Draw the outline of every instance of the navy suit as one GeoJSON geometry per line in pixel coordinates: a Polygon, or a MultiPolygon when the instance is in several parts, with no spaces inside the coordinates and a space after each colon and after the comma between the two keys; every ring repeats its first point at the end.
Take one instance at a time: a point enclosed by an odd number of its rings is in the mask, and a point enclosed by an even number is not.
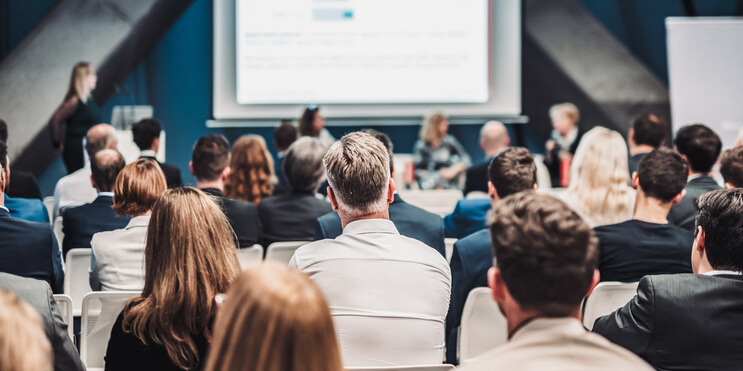
{"type": "Polygon", "coordinates": [[[59,248],[49,223],[38,223],[12,217],[5,208],[0,208],[0,271],[15,275],[43,280],[49,283],[55,293],[62,293],[63,288],[64,276],[59,248]]]}
{"type": "Polygon", "coordinates": [[[490,199],[485,198],[483,199],[463,199],[457,202],[454,211],[450,214],[444,217],[444,230],[446,238],[456,238],[460,239],[465,237],[486,227],[487,215],[491,208],[491,203],[490,199]]]}
{"type": "Polygon", "coordinates": [[[289,241],[311,241],[317,218],[332,211],[332,206],[328,201],[316,197],[314,193],[294,192],[262,199],[258,207],[258,211],[263,232],[262,241],[263,246],[267,247],[274,242],[289,241]]]}
{"type": "MultiPolygon", "coordinates": [[[[433,248],[445,257],[444,230],[442,220],[439,216],[428,212],[405,202],[395,193],[393,202],[389,204],[389,218],[395,225],[401,235],[416,239],[433,248]]],[[[333,239],[341,235],[343,231],[341,221],[338,213],[334,211],[318,218],[314,236],[314,240],[329,239],[333,239]]]]}
{"type": "Polygon", "coordinates": [[[672,206],[667,218],[668,222],[687,230],[693,231],[694,227],[696,211],[693,205],[692,200],[697,198],[707,192],[722,188],[717,184],[713,178],[706,176],[701,176],[688,181],[685,188],[686,193],[679,203],[672,206]]]}
{"type": "Polygon", "coordinates": [[[482,162],[467,169],[465,187],[463,193],[465,196],[472,191],[479,191],[487,193],[488,189],[489,173],[488,175],[489,166],[493,158],[487,158],[482,162]]]}
{"type": "Polygon", "coordinates": [[[90,241],[95,233],[125,228],[131,218],[125,217],[117,217],[112,209],[113,201],[111,196],[99,196],[91,203],[76,207],[65,209],[63,220],[63,230],[64,234],[63,247],[63,256],[65,256],[69,250],[77,248],[90,248],[90,241]]]}
{"type": "Polygon", "coordinates": [[[5,203],[5,207],[9,209],[10,215],[14,217],[34,222],[49,223],[49,217],[48,212],[42,201],[38,199],[18,198],[14,198],[10,197],[6,194],[4,197],[5,203]]]}
{"type": "Polygon", "coordinates": [[[484,229],[457,241],[454,245],[453,252],[450,264],[452,278],[450,306],[446,321],[446,344],[447,350],[446,363],[457,364],[457,336],[461,321],[464,305],[469,292],[474,288],[487,286],[487,270],[493,266],[493,258],[491,246],[491,235],[489,229],[484,229]]]}

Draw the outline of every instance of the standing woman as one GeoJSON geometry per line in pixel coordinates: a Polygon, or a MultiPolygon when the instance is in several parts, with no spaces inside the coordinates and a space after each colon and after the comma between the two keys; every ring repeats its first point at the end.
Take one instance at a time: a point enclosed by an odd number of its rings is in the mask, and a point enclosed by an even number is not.
{"type": "Polygon", "coordinates": [[[97,78],[95,70],[89,62],[77,62],[73,68],[68,89],[63,102],[51,118],[52,138],[54,148],[60,150],[68,173],[72,173],[84,166],[82,140],[90,127],[100,123],[101,115],[98,107],[90,93],[96,88],[97,78]]]}
{"type": "Polygon", "coordinates": [[[470,157],[459,142],[452,136],[448,134],[449,123],[447,117],[440,113],[436,113],[427,117],[423,122],[420,133],[420,139],[414,144],[414,151],[415,175],[422,189],[452,189],[459,188],[459,178],[471,164],[470,157]]]}
{"type": "Polygon", "coordinates": [[[325,118],[321,115],[317,106],[311,106],[306,108],[299,120],[299,126],[300,136],[306,136],[318,138],[325,148],[329,148],[336,140],[325,127],[325,118]]]}

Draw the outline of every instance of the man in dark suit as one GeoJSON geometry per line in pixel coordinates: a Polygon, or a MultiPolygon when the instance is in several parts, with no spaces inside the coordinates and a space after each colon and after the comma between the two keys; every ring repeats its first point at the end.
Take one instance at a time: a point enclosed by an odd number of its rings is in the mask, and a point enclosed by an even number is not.
{"type": "Polygon", "coordinates": [[[720,167],[719,171],[723,178],[725,184],[724,185],[726,189],[737,188],[743,188],[743,147],[736,147],[722,152],[722,153],[719,159],[720,167]]]}
{"type": "Polygon", "coordinates": [[[273,133],[274,137],[273,142],[274,147],[277,151],[277,155],[274,161],[274,172],[279,182],[278,184],[286,191],[289,187],[283,172],[283,160],[289,147],[297,138],[297,130],[290,120],[282,120],[281,124],[275,128],[273,133]]]}
{"type": "MultiPolygon", "coordinates": [[[[452,276],[452,282],[450,306],[446,322],[447,363],[457,364],[457,337],[466,298],[470,291],[475,288],[487,286],[487,270],[492,267],[491,236],[489,229],[483,229],[455,242],[450,264],[452,276]]],[[[519,147],[511,147],[504,150],[494,157],[489,169],[488,194],[493,208],[504,198],[521,191],[536,190],[536,165],[533,157],[527,149],[519,147]]]]}
{"type": "Polygon", "coordinates": [[[141,152],[140,158],[151,158],[159,164],[165,176],[168,187],[171,188],[182,186],[182,182],[180,170],[174,166],[159,162],[156,158],[159,149],[161,128],[161,124],[157,121],[151,118],[142,120],[132,126],[132,133],[135,144],[140,148],[141,152]]]}
{"type": "Polygon", "coordinates": [[[479,144],[481,148],[485,153],[485,158],[481,163],[472,166],[467,170],[465,186],[463,193],[465,196],[472,191],[480,191],[487,194],[488,170],[489,164],[498,153],[509,146],[510,140],[506,127],[501,123],[497,121],[489,121],[481,127],[479,144]]]}
{"type": "MultiPolygon", "coordinates": [[[[13,170],[10,175],[6,189],[6,195],[13,198],[18,198],[37,199],[42,200],[42,195],[36,179],[32,173],[18,170],[13,170]]],[[[4,120],[0,119],[0,140],[7,143],[8,137],[8,131],[7,124],[4,120]]]]}
{"type": "Polygon", "coordinates": [[[248,202],[226,198],[224,194],[224,182],[230,173],[229,160],[229,144],[223,136],[215,134],[200,137],[194,146],[191,162],[189,164],[190,170],[196,179],[196,187],[216,198],[228,219],[237,237],[238,247],[243,248],[250,247],[259,242],[261,237],[261,226],[257,208],[255,204],[248,202]]]}
{"type": "Polygon", "coordinates": [[[680,202],[672,207],[668,216],[668,222],[690,231],[694,229],[694,218],[695,212],[692,201],[703,194],[712,190],[722,189],[709,175],[720,154],[722,145],[719,136],[706,126],[699,124],[693,124],[681,128],[678,132],[674,141],[675,148],[680,153],[687,163],[689,168],[685,195],[680,202]]]}
{"type": "Polygon", "coordinates": [[[643,157],[654,150],[663,146],[668,130],[668,124],[662,117],[656,114],[648,113],[640,116],[634,120],[628,134],[628,144],[630,157],[628,163],[629,172],[630,178],[638,169],[639,163],[643,157]]]}
{"type": "Polygon", "coordinates": [[[40,316],[42,325],[52,348],[55,371],[81,371],[85,369],[75,346],[68,334],[68,325],[63,322],[62,316],[53,297],[49,285],[41,281],[17,276],[5,273],[0,273],[0,288],[11,291],[19,298],[33,307],[40,316]]]}
{"type": "Polygon", "coordinates": [[[125,217],[118,217],[113,210],[113,192],[117,176],[126,164],[124,158],[118,151],[111,149],[105,149],[96,153],[91,160],[91,183],[98,193],[98,197],[91,203],[76,207],[66,209],[63,218],[63,230],[64,234],[63,247],[63,257],[70,250],[76,248],[90,248],[91,239],[95,233],[125,228],[131,218],[125,217]]]}
{"type": "Polygon", "coordinates": [[[711,191],[700,196],[694,203],[697,209],[695,237],[691,257],[691,264],[695,274],[686,274],[646,276],[639,283],[636,296],[627,304],[613,313],[596,320],[593,331],[637,354],[659,370],[738,370],[743,362],[743,337],[740,336],[743,322],[743,238],[743,189],[738,189],[711,191]]]}
{"type": "MultiPolygon", "coordinates": [[[[418,240],[435,249],[445,256],[444,230],[441,217],[409,204],[405,202],[395,193],[393,202],[389,204],[389,219],[394,223],[400,234],[418,240]]],[[[333,211],[318,218],[314,236],[314,241],[327,238],[334,239],[342,234],[341,220],[337,212],[333,211]]],[[[388,151],[390,159],[390,176],[394,178],[393,147],[392,142],[386,134],[372,130],[365,131],[374,136],[384,144],[388,151]]]]}

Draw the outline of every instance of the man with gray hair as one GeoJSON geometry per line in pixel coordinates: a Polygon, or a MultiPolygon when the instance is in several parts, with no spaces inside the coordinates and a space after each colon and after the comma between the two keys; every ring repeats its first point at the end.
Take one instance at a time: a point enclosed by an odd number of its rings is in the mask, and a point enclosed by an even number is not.
{"type": "Polygon", "coordinates": [[[388,152],[381,142],[369,134],[356,132],[347,135],[331,146],[324,158],[324,163],[329,182],[328,193],[333,209],[339,213],[344,232],[337,238],[318,241],[299,247],[289,264],[307,273],[324,293],[333,316],[341,347],[344,365],[348,367],[429,364],[440,363],[443,358],[444,342],[444,323],[450,295],[451,275],[447,262],[437,251],[417,240],[400,235],[393,222],[389,220],[388,204],[394,199],[395,183],[390,177],[388,152]]]}

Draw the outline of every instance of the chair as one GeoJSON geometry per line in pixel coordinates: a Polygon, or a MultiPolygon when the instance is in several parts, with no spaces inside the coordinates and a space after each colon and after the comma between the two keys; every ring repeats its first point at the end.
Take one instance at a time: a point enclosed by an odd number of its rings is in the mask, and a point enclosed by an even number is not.
{"type": "Polygon", "coordinates": [[[237,255],[240,265],[243,270],[252,265],[262,262],[263,258],[263,248],[260,244],[256,244],[252,246],[247,248],[237,248],[237,255]]]}
{"type": "Polygon", "coordinates": [[[506,319],[502,314],[493,298],[491,289],[486,287],[474,288],[468,295],[463,311],[460,330],[458,351],[460,363],[475,357],[507,342],[507,324],[506,319]]]}
{"type": "Polygon", "coordinates": [[[635,297],[638,282],[631,283],[611,282],[601,282],[596,286],[591,294],[585,301],[583,320],[583,324],[588,330],[592,330],[595,320],[604,315],[610,314],[617,309],[622,307],[635,297]]]}
{"type": "Polygon", "coordinates": [[[489,198],[489,197],[488,193],[481,191],[470,191],[466,196],[465,198],[468,199],[484,199],[489,198]]]}
{"type": "Polygon", "coordinates": [[[447,262],[450,262],[452,257],[453,253],[454,244],[459,240],[455,238],[445,238],[445,255],[447,262]]]}
{"type": "Polygon", "coordinates": [[[80,342],[80,355],[83,362],[88,370],[98,368],[103,369],[105,366],[104,358],[107,348],[112,328],[125,303],[131,298],[140,294],[138,291],[122,291],[118,292],[91,292],[83,297],[82,304],[81,337],[80,342]]]}
{"type": "Polygon", "coordinates": [[[53,220],[53,231],[55,236],[57,240],[60,251],[62,251],[62,245],[64,237],[63,226],[63,216],[59,216],[53,220]]]}
{"type": "Polygon", "coordinates": [[[426,365],[404,366],[395,366],[373,367],[348,367],[344,369],[346,370],[374,371],[445,371],[456,370],[455,366],[448,364],[437,364],[435,365],[426,365]]]}
{"type": "Polygon", "coordinates": [[[453,211],[456,205],[457,201],[463,198],[462,192],[457,189],[449,189],[447,190],[399,190],[398,193],[402,200],[408,203],[421,208],[432,213],[442,216],[447,215],[453,211]]]}
{"type": "Polygon", "coordinates": [[[54,197],[52,196],[48,196],[43,199],[43,203],[48,213],[48,218],[50,222],[53,222],[53,217],[54,197]]]}
{"type": "Polygon", "coordinates": [[[65,262],[65,270],[64,293],[72,298],[73,306],[73,316],[81,316],[81,308],[83,299],[86,294],[92,291],[89,282],[89,271],[91,256],[91,248],[78,248],[68,251],[65,262]]]}
{"type": "Polygon", "coordinates": [[[275,242],[269,245],[267,249],[266,256],[266,260],[272,260],[288,264],[292,257],[295,251],[300,247],[310,242],[311,241],[290,241],[288,242],[275,242]]]}
{"type": "Polygon", "coordinates": [[[72,308],[73,304],[70,296],[61,294],[54,294],[53,297],[62,315],[63,322],[68,326],[68,333],[70,337],[74,341],[74,333],[73,329],[74,325],[73,309],[72,308]]]}

